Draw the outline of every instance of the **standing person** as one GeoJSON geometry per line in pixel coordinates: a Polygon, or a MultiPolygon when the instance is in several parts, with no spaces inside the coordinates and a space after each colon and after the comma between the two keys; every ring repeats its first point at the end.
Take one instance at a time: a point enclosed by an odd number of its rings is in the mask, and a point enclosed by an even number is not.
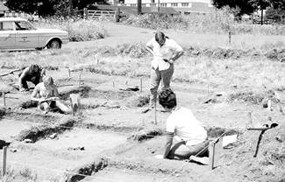
{"type": "Polygon", "coordinates": [[[37,85],[36,86],[31,96],[31,100],[39,102],[38,103],[38,107],[42,110],[46,112],[48,112],[54,110],[58,110],[63,113],[71,113],[72,111],[72,109],[67,106],[60,101],[59,96],[58,90],[54,84],[53,78],[49,76],[45,76],[42,82],[37,85]]]}
{"type": "Polygon", "coordinates": [[[45,74],[45,70],[43,70],[40,66],[36,64],[33,64],[31,65],[23,70],[24,71],[19,74],[19,90],[22,91],[28,91],[29,89],[27,84],[27,80],[28,81],[32,82],[35,86],[39,83],[42,82],[42,78],[45,74]]]}
{"type": "Polygon", "coordinates": [[[177,103],[175,93],[171,89],[167,89],[162,91],[159,95],[159,103],[163,106],[165,110],[170,111],[171,113],[166,122],[166,133],[167,137],[164,154],[161,156],[157,156],[157,158],[172,159],[191,159],[203,164],[208,164],[208,157],[204,157],[208,154],[208,148],[209,142],[207,138],[207,132],[202,125],[200,121],[196,119],[191,110],[183,107],[177,107],[177,103]],[[176,140],[176,143],[172,142],[176,140]]]}
{"type": "Polygon", "coordinates": [[[150,90],[151,94],[150,101],[150,107],[146,112],[153,108],[156,102],[157,98],[157,92],[161,79],[162,81],[162,89],[165,89],[170,87],[170,83],[172,76],[174,72],[174,62],[183,55],[184,52],[181,46],[177,44],[174,40],[167,37],[163,32],[158,31],[155,33],[155,37],[150,40],[146,45],[146,49],[153,55],[153,59],[151,63],[151,85],[150,90]]]}

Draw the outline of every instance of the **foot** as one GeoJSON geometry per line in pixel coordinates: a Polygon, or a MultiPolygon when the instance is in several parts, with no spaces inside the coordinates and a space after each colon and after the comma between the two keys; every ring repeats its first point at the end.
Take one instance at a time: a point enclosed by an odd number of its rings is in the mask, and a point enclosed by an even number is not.
{"type": "Polygon", "coordinates": [[[190,158],[189,162],[193,161],[203,165],[208,165],[209,163],[209,158],[207,157],[202,157],[190,156],[189,160],[190,158]]]}

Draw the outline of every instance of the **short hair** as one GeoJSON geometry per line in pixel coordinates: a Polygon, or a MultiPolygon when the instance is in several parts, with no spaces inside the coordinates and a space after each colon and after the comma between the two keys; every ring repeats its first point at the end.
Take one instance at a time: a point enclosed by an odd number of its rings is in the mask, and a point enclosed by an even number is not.
{"type": "Polygon", "coordinates": [[[35,72],[33,73],[37,72],[41,72],[41,67],[40,66],[36,64],[32,64],[32,66],[31,64],[29,68],[30,72],[35,72]]]}
{"type": "Polygon", "coordinates": [[[171,109],[175,107],[176,107],[177,103],[176,96],[174,92],[169,88],[167,89],[162,90],[159,94],[159,104],[163,106],[162,107],[169,109],[171,109]]]}
{"type": "Polygon", "coordinates": [[[165,34],[163,32],[157,31],[155,34],[155,38],[156,42],[161,42],[159,41],[163,39],[164,41],[166,38],[165,34]]]}
{"type": "Polygon", "coordinates": [[[45,76],[43,79],[44,86],[45,85],[53,85],[54,83],[54,81],[52,77],[50,76],[45,76]]]}

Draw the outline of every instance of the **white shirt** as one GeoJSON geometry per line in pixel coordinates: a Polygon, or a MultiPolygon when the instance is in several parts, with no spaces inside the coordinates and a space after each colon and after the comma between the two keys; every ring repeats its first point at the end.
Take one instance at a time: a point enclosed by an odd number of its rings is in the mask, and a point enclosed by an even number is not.
{"type": "Polygon", "coordinates": [[[202,125],[201,122],[196,119],[191,110],[183,107],[179,109],[172,112],[172,114],[168,117],[166,125],[166,131],[169,132],[173,132],[175,136],[179,137],[181,140],[185,141],[187,146],[195,145],[204,142],[207,138],[207,132],[202,125]]]}
{"type": "Polygon", "coordinates": [[[183,51],[182,47],[176,43],[173,39],[168,39],[167,37],[165,43],[161,48],[160,46],[155,40],[155,38],[153,38],[145,45],[153,48],[154,57],[152,61],[151,65],[154,69],[165,70],[169,68],[170,66],[170,64],[169,63],[164,61],[163,59],[165,59],[169,60],[175,52],[178,52],[183,51]]]}

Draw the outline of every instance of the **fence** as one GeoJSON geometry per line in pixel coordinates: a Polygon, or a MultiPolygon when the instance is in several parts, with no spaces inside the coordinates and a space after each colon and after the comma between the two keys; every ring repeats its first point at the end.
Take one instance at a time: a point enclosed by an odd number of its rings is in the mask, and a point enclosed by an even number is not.
{"type": "Polygon", "coordinates": [[[100,10],[88,10],[86,9],[84,10],[85,14],[85,18],[89,19],[93,19],[100,18],[98,17],[104,16],[108,18],[115,18],[116,12],[116,11],[100,10]]]}

